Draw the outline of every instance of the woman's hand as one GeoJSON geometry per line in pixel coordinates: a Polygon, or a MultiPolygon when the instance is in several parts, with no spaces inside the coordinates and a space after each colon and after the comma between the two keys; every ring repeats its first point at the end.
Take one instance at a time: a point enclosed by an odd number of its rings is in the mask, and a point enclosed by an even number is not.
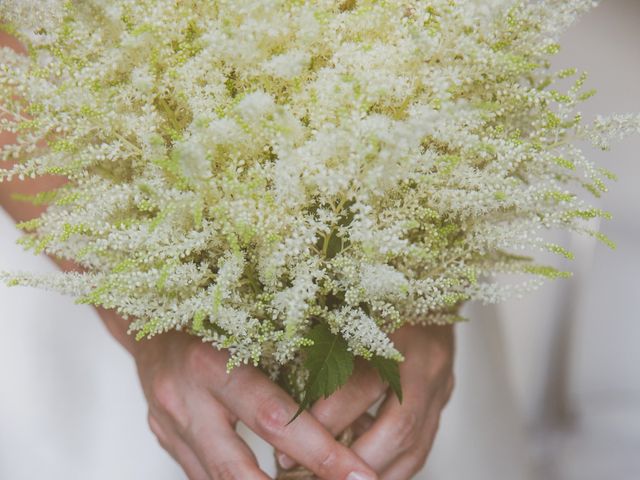
{"type": "MultiPolygon", "coordinates": [[[[402,404],[380,379],[376,371],[363,362],[357,365],[355,373],[346,385],[327,399],[319,400],[311,409],[311,414],[336,436],[352,424],[358,437],[351,449],[377,472],[382,480],[406,480],[412,478],[425,464],[438,428],[440,415],[451,395],[454,383],[453,371],[454,339],[453,326],[407,326],[398,330],[392,337],[396,346],[405,355],[405,360],[400,366],[401,381],[404,398],[402,404]],[[365,412],[384,395],[387,395],[374,420],[365,412]]],[[[287,469],[295,464],[290,459],[280,456],[280,464],[287,469]]]]}
{"type": "Polygon", "coordinates": [[[312,471],[321,478],[331,480],[375,480],[378,476],[353,451],[339,444],[327,430],[311,415],[305,412],[287,426],[298,408],[294,400],[256,368],[249,366],[238,367],[228,375],[226,371],[227,354],[217,350],[197,338],[181,332],[170,332],[138,343],[130,347],[136,361],[141,383],[149,404],[149,424],[161,444],[181,465],[191,480],[243,479],[248,480],[269,478],[258,468],[255,456],[234,429],[239,419],[269,443],[312,471]]]}

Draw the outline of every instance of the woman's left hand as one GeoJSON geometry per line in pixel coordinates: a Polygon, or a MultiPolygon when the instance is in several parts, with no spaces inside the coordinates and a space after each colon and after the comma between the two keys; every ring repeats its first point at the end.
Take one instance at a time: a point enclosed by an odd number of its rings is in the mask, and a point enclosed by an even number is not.
{"type": "MultiPolygon", "coordinates": [[[[321,399],[312,406],[311,413],[336,437],[349,426],[354,427],[357,437],[351,448],[380,475],[381,480],[406,480],[412,478],[425,464],[438,428],[440,416],[451,395],[454,384],[453,366],[454,350],[454,337],[453,326],[409,326],[403,327],[392,335],[395,344],[405,357],[405,361],[399,365],[403,395],[402,404],[381,380],[376,371],[364,362],[357,363],[354,374],[345,386],[326,399],[321,399]],[[365,412],[382,397],[386,396],[375,419],[365,412]]],[[[285,468],[293,467],[293,462],[280,454],[279,463],[285,468]]]]}

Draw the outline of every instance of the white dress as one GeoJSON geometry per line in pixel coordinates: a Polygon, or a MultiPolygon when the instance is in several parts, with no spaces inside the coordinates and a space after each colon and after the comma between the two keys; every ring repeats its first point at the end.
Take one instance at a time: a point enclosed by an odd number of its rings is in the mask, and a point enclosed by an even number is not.
{"type": "MultiPolygon", "coordinates": [[[[634,156],[640,149],[640,139],[625,142],[604,160],[622,177],[603,204],[616,217],[602,229],[619,243],[618,252],[573,239],[581,263],[572,266],[576,278],[550,284],[526,299],[495,307],[470,306],[467,313],[473,320],[457,327],[456,391],[443,416],[438,437],[426,469],[415,478],[422,480],[602,480],[637,480],[640,476],[640,351],[640,248],[640,164],[634,156]]],[[[111,339],[92,309],[57,295],[25,288],[1,288],[0,299],[0,480],[29,480],[45,477],[51,480],[178,480],[186,478],[177,465],[157,444],[146,423],[146,405],[129,355],[111,339]]],[[[592,83],[602,88],[585,111],[611,112],[640,111],[640,30],[640,3],[636,0],[605,2],[566,37],[558,65],[578,65],[591,72],[592,83]]],[[[53,270],[49,261],[24,253],[14,243],[19,234],[0,209],[0,269],[53,270]]],[[[248,434],[266,472],[273,473],[271,449],[248,434]]]]}

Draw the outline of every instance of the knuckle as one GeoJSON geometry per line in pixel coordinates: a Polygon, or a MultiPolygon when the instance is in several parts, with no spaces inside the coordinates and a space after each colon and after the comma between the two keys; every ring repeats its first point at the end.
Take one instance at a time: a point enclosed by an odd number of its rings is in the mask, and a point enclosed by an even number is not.
{"type": "Polygon", "coordinates": [[[220,396],[226,391],[242,382],[242,378],[239,374],[239,369],[243,367],[238,367],[233,371],[227,373],[226,366],[226,363],[221,363],[222,367],[212,372],[210,371],[210,378],[213,388],[213,392],[216,396],[220,396]]]}
{"type": "Polygon", "coordinates": [[[187,371],[189,375],[195,378],[198,383],[202,383],[202,378],[208,384],[215,385],[217,391],[225,388],[233,376],[226,371],[226,361],[222,356],[221,352],[216,351],[212,346],[198,341],[194,341],[186,348],[184,360],[187,371]]]}
{"type": "Polygon", "coordinates": [[[289,420],[293,415],[288,409],[283,401],[276,397],[269,397],[259,403],[255,411],[255,426],[258,434],[264,438],[270,438],[279,437],[283,435],[285,427],[289,420]]]}
{"type": "Polygon", "coordinates": [[[418,416],[416,412],[412,411],[408,412],[404,412],[396,416],[390,425],[389,437],[395,447],[399,450],[404,451],[410,449],[417,442],[419,433],[418,424],[418,416]]]}
{"type": "Polygon", "coordinates": [[[169,446],[168,439],[165,433],[160,424],[153,414],[149,413],[147,418],[149,427],[152,432],[156,438],[158,442],[163,449],[168,450],[169,446]]]}
{"type": "Polygon", "coordinates": [[[244,465],[239,462],[231,461],[224,461],[211,466],[210,473],[212,480],[247,480],[247,470],[244,465]]]}
{"type": "Polygon", "coordinates": [[[153,379],[151,387],[154,402],[159,409],[163,412],[167,412],[172,409],[177,402],[178,393],[177,388],[173,379],[171,376],[164,374],[157,374],[153,379]]]}
{"type": "Polygon", "coordinates": [[[152,387],[153,395],[153,402],[156,408],[167,415],[173,420],[180,431],[186,431],[189,423],[187,409],[178,387],[174,379],[169,376],[159,375],[154,379],[152,387]]]}
{"type": "Polygon", "coordinates": [[[211,357],[210,353],[211,347],[203,343],[196,341],[194,341],[186,347],[184,354],[185,356],[185,364],[190,372],[202,372],[208,370],[211,366],[211,357]]]}
{"type": "Polygon", "coordinates": [[[331,478],[335,477],[335,468],[337,463],[338,457],[338,453],[335,448],[330,448],[320,452],[316,459],[315,464],[313,469],[316,474],[323,478],[331,478]]]}
{"type": "Polygon", "coordinates": [[[152,432],[156,437],[160,437],[162,434],[162,430],[159,423],[155,417],[154,415],[149,412],[147,419],[149,427],[152,432]]]}

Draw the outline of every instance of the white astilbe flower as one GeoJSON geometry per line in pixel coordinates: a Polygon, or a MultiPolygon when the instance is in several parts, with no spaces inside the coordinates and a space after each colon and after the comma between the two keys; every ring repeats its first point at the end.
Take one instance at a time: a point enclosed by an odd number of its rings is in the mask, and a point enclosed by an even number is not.
{"type": "Polygon", "coordinates": [[[12,283],[39,286],[77,295],[84,302],[112,308],[131,320],[131,331],[142,337],[181,328],[231,352],[230,367],[248,362],[263,366],[275,379],[281,370],[300,368],[313,326],[329,325],[357,356],[399,358],[388,335],[405,323],[444,323],[456,320],[458,307],[470,298],[493,302],[522,293],[541,277],[556,278],[566,274],[522,256],[546,250],[571,258],[569,251],[543,240],[544,229],[556,228],[590,234],[608,242],[602,234],[588,229],[591,219],[608,217],[581,194],[602,195],[614,174],[592,163],[580,147],[585,139],[599,148],[640,129],[638,115],[617,115],[584,125],[578,109],[592,94],[576,70],[550,71],[549,58],[558,51],[558,35],[595,3],[589,0],[404,0],[400,1],[176,0],[5,0],[0,3],[1,28],[20,36],[30,56],[0,49],[0,130],[14,133],[17,140],[0,151],[0,180],[53,174],[67,177],[66,185],[25,200],[50,206],[41,217],[22,224],[25,247],[77,262],[86,273],[53,276],[9,275],[12,283]],[[499,272],[521,277],[513,285],[492,281],[499,272]],[[566,89],[558,86],[571,77],[574,83],[566,89]]]}
{"type": "Polygon", "coordinates": [[[280,291],[275,294],[272,303],[275,312],[283,317],[287,335],[292,336],[300,331],[300,326],[308,319],[307,312],[309,307],[309,303],[314,299],[318,290],[318,286],[314,277],[317,271],[317,266],[310,262],[298,265],[293,272],[292,286],[280,291]]]}
{"type": "Polygon", "coordinates": [[[297,51],[293,50],[286,53],[274,56],[263,63],[262,67],[264,71],[269,73],[275,77],[281,78],[286,80],[290,80],[299,76],[304,72],[310,61],[310,53],[303,51],[297,51]]]}
{"type": "Polygon", "coordinates": [[[357,310],[347,307],[345,307],[336,312],[332,312],[329,317],[330,323],[338,329],[343,337],[347,342],[350,348],[354,353],[365,356],[376,355],[385,358],[389,358],[398,360],[402,359],[402,355],[396,350],[386,334],[381,329],[371,317],[361,310],[357,310]]]}
{"type": "Polygon", "coordinates": [[[51,39],[50,35],[54,33],[62,20],[65,10],[64,6],[65,0],[3,0],[0,3],[0,20],[8,21],[15,25],[23,35],[27,36],[32,41],[38,41],[39,38],[46,41],[51,39]]]}
{"type": "Polygon", "coordinates": [[[364,291],[365,297],[370,300],[379,299],[383,299],[389,297],[402,297],[407,293],[409,283],[403,273],[388,265],[384,264],[364,264],[361,268],[359,283],[364,291]]]}

